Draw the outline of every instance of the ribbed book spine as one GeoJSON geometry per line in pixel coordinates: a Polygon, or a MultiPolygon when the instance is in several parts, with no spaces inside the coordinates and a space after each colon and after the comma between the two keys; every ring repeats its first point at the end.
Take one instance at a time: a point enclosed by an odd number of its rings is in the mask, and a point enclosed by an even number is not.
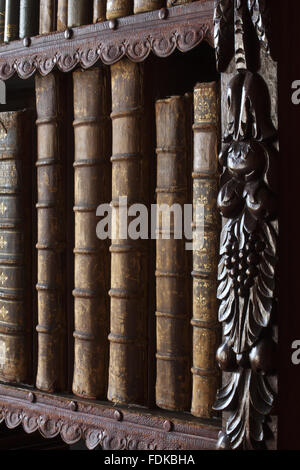
{"type": "Polygon", "coordinates": [[[142,91],[143,81],[142,66],[125,59],[111,66],[112,84],[112,112],[111,116],[113,129],[112,182],[112,208],[113,232],[111,248],[111,288],[110,292],[111,302],[111,308],[109,378],[108,399],[115,402],[145,404],[147,396],[147,254],[142,240],[135,240],[127,235],[127,221],[123,218],[126,202],[129,209],[133,203],[145,203],[145,193],[146,189],[145,180],[145,162],[142,146],[143,137],[142,132],[143,102],[142,91]]]}
{"type": "Polygon", "coordinates": [[[188,203],[188,163],[191,157],[191,130],[187,125],[192,114],[192,103],[189,97],[174,96],[164,100],[156,101],[157,157],[157,230],[156,253],[156,300],[157,360],[156,403],[159,407],[172,410],[186,410],[190,407],[191,387],[190,373],[191,361],[191,337],[190,332],[191,310],[191,291],[189,287],[189,253],[186,249],[186,242],[182,228],[184,205],[188,203]],[[170,225],[168,225],[168,216],[171,212],[173,207],[179,211],[174,217],[170,216],[170,225]],[[175,234],[178,228],[175,224],[180,224],[178,229],[182,232],[182,236],[175,234]]]}
{"type": "Polygon", "coordinates": [[[31,305],[31,249],[30,228],[28,223],[31,219],[30,154],[30,132],[33,130],[28,127],[32,119],[30,113],[25,111],[0,113],[0,380],[5,382],[28,383],[32,374],[31,365],[32,310],[31,305]],[[25,139],[28,145],[24,146],[25,139]]]}
{"type": "Polygon", "coordinates": [[[220,327],[218,323],[217,286],[217,274],[220,228],[220,218],[217,206],[218,182],[218,160],[217,156],[219,111],[217,86],[215,82],[197,84],[194,90],[194,145],[193,182],[193,287],[193,317],[192,321],[193,331],[193,364],[192,371],[193,377],[192,406],[191,411],[194,416],[205,418],[211,417],[214,413],[212,407],[214,403],[219,382],[219,373],[215,357],[220,338],[220,327]]]}
{"type": "Polygon", "coordinates": [[[4,41],[9,42],[19,38],[19,22],[20,4],[20,0],[6,0],[5,5],[5,20],[4,41]]]}
{"type": "Polygon", "coordinates": [[[92,23],[92,0],[68,0],[68,27],[74,27],[78,26],[92,23]]]}
{"type": "Polygon", "coordinates": [[[58,0],[57,13],[57,31],[65,31],[67,27],[68,17],[68,0],[58,0]]]}
{"type": "Polygon", "coordinates": [[[164,6],[165,4],[165,0],[134,0],[134,14],[136,14],[154,10],[158,9],[164,6]]]}
{"type": "Polygon", "coordinates": [[[64,112],[64,83],[62,74],[52,73],[45,77],[36,74],[37,135],[38,143],[37,178],[38,195],[37,210],[38,238],[37,242],[38,258],[38,282],[36,287],[38,294],[38,366],[36,384],[37,388],[50,392],[64,390],[66,386],[66,298],[65,252],[66,248],[65,217],[65,202],[63,197],[64,181],[64,162],[65,150],[63,144],[65,137],[63,130],[64,112]]]}
{"type": "Polygon", "coordinates": [[[45,34],[56,30],[56,4],[55,0],[40,0],[39,26],[39,34],[45,34]]]}
{"type": "Polygon", "coordinates": [[[80,70],[73,73],[74,87],[74,106],[75,158],[74,166],[75,176],[75,250],[75,288],[73,292],[75,303],[74,309],[75,313],[75,353],[73,387],[73,392],[77,395],[89,398],[104,398],[107,391],[109,314],[109,298],[108,294],[110,274],[109,249],[108,241],[98,239],[96,232],[97,219],[96,212],[98,205],[109,202],[111,173],[110,160],[110,143],[107,138],[109,134],[108,126],[110,123],[108,105],[107,71],[105,67],[84,71],[80,70]]]}
{"type": "Polygon", "coordinates": [[[26,37],[35,36],[38,32],[39,7],[39,0],[20,0],[20,11],[19,32],[19,36],[21,39],[26,37]]]}
{"type": "Polygon", "coordinates": [[[94,0],[93,5],[93,23],[95,23],[102,22],[106,20],[106,8],[107,0],[94,0]]]}
{"type": "Polygon", "coordinates": [[[107,5],[106,16],[107,20],[126,16],[131,15],[133,12],[133,0],[107,0],[107,5]]]}
{"type": "Polygon", "coordinates": [[[4,42],[4,38],[5,20],[5,0],[0,0],[0,44],[4,42]]]}

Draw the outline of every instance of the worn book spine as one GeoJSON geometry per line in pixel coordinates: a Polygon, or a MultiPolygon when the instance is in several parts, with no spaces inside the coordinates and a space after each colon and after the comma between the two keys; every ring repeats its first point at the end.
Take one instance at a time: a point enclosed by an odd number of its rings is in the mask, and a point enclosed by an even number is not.
{"type": "Polygon", "coordinates": [[[215,399],[220,376],[215,356],[220,339],[220,327],[218,323],[217,284],[217,274],[220,228],[220,218],[217,206],[218,182],[219,175],[217,154],[218,142],[219,102],[216,82],[196,84],[194,91],[194,140],[193,183],[193,315],[191,323],[193,327],[193,364],[192,371],[193,379],[192,402],[191,412],[194,416],[205,418],[211,417],[214,413],[212,409],[215,399]]]}
{"type": "Polygon", "coordinates": [[[132,14],[133,12],[133,0],[107,0],[106,16],[107,20],[127,16],[132,14]]]}
{"type": "Polygon", "coordinates": [[[167,0],[167,6],[168,8],[171,7],[184,4],[189,3],[195,1],[193,0],[167,0]]]}
{"type": "Polygon", "coordinates": [[[5,5],[5,18],[4,41],[9,42],[15,40],[19,38],[19,18],[20,0],[6,0],[5,5]]]}
{"type": "Polygon", "coordinates": [[[165,6],[165,0],[134,0],[134,14],[136,14],[154,10],[158,9],[164,6],[165,6]]]}
{"type": "Polygon", "coordinates": [[[39,33],[38,32],[39,6],[39,0],[20,0],[20,8],[19,31],[19,35],[20,39],[27,37],[34,36],[39,33]]]}
{"type": "Polygon", "coordinates": [[[63,194],[64,188],[64,158],[66,151],[64,147],[65,137],[64,129],[65,113],[64,99],[65,95],[63,74],[52,73],[45,77],[36,74],[37,140],[38,144],[37,173],[38,200],[37,205],[37,225],[38,281],[37,285],[38,301],[38,366],[36,384],[37,388],[50,392],[64,390],[66,386],[66,283],[65,262],[66,258],[65,203],[63,194]]]}
{"type": "Polygon", "coordinates": [[[40,0],[39,26],[39,34],[45,34],[56,30],[56,4],[55,0],[40,0]]]}
{"type": "Polygon", "coordinates": [[[58,0],[57,13],[57,31],[64,31],[67,29],[68,15],[68,0],[58,0]]]}
{"type": "Polygon", "coordinates": [[[68,27],[74,27],[88,24],[92,23],[92,0],[68,0],[68,27]]]}
{"type": "Polygon", "coordinates": [[[146,190],[145,177],[148,173],[143,152],[142,120],[143,116],[143,66],[132,62],[127,59],[123,59],[111,66],[112,86],[112,108],[113,154],[111,159],[112,163],[112,217],[113,223],[111,251],[111,287],[110,291],[111,303],[110,348],[108,399],[115,402],[126,403],[145,404],[147,400],[147,300],[147,254],[146,247],[142,240],[128,236],[127,228],[126,204],[129,208],[136,203],[145,203],[145,194],[146,190]]]}
{"type": "Polygon", "coordinates": [[[85,71],[79,70],[73,73],[74,89],[74,113],[75,151],[74,173],[75,201],[74,211],[75,215],[75,266],[74,270],[75,286],[73,293],[74,297],[75,329],[74,333],[75,343],[74,373],[73,382],[73,393],[86,398],[105,398],[107,390],[108,358],[109,308],[109,298],[108,294],[110,274],[109,251],[108,241],[99,239],[96,233],[97,219],[96,212],[98,206],[110,200],[109,182],[111,178],[110,154],[110,143],[107,137],[109,121],[107,75],[105,66],[85,71]]]}
{"type": "Polygon", "coordinates": [[[33,118],[28,111],[0,112],[0,380],[5,382],[24,383],[31,384],[32,344],[32,328],[31,287],[31,259],[30,255],[31,245],[31,228],[28,223],[31,219],[31,187],[30,183],[31,165],[30,144],[33,126],[29,128],[33,118]],[[23,146],[26,139],[27,145],[23,146]]]}
{"type": "Polygon", "coordinates": [[[106,6],[107,0],[94,0],[93,3],[93,23],[95,23],[102,22],[106,20],[106,6]]]}
{"type": "Polygon", "coordinates": [[[162,408],[173,410],[186,410],[190,407],[191,389],[190,371],[191,363],[191,341],[190,332],[191,310],[191,293],[189,287],[190,272],[188,259],[189,253],[185,248],[186,241],[184,235],[177,239],[175,220],[176,216],[170,218],[170,227],[164,225],[163,220],[167,220],[170,209],[174,204],[181,210],[179,224],[181,224],[184,211],[184,205],[188,203],[188,162],[191,157],[191,133],[187,123],[192,112],[192,102],[189,96],[174,96],[156,102],[157,158],[157,230],[156,253],[156,325],[157,347],[156,358],[157,362],[156,383],[156,405],[162,408]]]}
{"type": "Polygon", "coordinates": [[[5,20],[5,0],[0,0],[0,44],[4,42],[4,38],[5,20]]]}

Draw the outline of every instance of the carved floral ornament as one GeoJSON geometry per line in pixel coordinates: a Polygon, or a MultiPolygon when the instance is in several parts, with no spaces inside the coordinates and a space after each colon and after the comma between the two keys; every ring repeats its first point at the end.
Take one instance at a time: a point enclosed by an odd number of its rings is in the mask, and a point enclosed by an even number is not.
{"type": "Polygon", "coordinates": [[[217,205],[226,221],[221,234],[218,296],[220,300],[219,321],[223,323],[223,333],[224,341],[217,353],[217,360],[222,370],[228,372],[226,385],[218,392],[214,409],[228,412],[226,426],[219,436],[218,449],[242,449],[264,448],[270,433],[268,422],[274,403],[274,395],[269,379],[275,373],[276,355],[273,326],[275,299],[275,268],[277,260],[277,238],[278,234],[277,211],[278,152],[275,146],[277,134],[270,117],[270,98],[268,88],[264,80],[259,74],[249,70],[255,62],[251,60],[251,44],[246,44],[249,33],[245,25],[254,26],[258,38],[268,51],[267,29],[263,27],[267,2],[256,0],[217,1],[215,15],[215,33],[217,61],[220,70],[224,72],[228,65],[233,51],[237,73],[229,82],[227,96],[228,121],[219,161],[223,168],[217,205]]]}

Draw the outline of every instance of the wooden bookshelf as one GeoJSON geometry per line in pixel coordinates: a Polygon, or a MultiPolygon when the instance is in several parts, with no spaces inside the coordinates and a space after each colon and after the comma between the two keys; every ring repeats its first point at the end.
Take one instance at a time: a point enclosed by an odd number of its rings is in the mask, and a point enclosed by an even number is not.
{"type": "MultiPolygon", "coordinates": [[[[0,423],[4,422],[10,430],[22,426],[26,433],[31,434],[38,430],[44,438],[54,438],[60,435],[64,442],[71,445],[82,439],[90,450],[99,445],[106,450],[132,450],[136,449],[157,450],[172,450],[215,449],[222,421],[217,418],[207,420],[195,418],[188,412],[177,413],[134,406],[117,406],[112,403],[81,399],[72,395],[46,393],[27,386],[0,384],[0,423]]],[[[95,24],[83,26],[15,41],[0,46],[0,79],[7,80],[14,76],[27,80],[36,72],[46,75],[56,68],[63,72],[70,72],[78,66],[86,69],[101,61],[106,64],[113,64],[125,56],[135,62],[143,62],[151,53],[164,59],[169,56],[177,49],[182,52],[190,51],[203,41],[213,47],[213,24],[214,4],[213,0],[200,0],[191,3],[95,24]]]]}
{"type": "Polygon", "coordinates": [[[101,23],[68,29],[64,32],[55,32],[48,34],[11,42],[0,46],[0,79],[5,80],[10,78],[16,73],[23,79],[27,79],[37,71],[46,76],[56,67],[63,72],[69,72],[79,65],[85,69],[90,67],[100,60],[106,64],[113,64],[125,56],[136,62],[142,62],[152,53],[159,57],[168,57],[175,49],[186,52],[192,49],[205,40],[213,47],[213,22],[214,2],[210,0],[198,0],[198,1],[170,8],[163,8],[159,10],[108,21],[101,23]]]}

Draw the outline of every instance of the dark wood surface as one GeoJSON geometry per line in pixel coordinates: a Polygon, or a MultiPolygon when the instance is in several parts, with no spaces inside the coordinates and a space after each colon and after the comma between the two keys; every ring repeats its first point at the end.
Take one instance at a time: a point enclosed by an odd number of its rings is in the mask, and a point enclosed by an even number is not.
{"type": "Polygon", "coordinates": [[[190,50],[204,40],[213,45],[213,0],[200,0],[168,9],[164,9],[90,25],[68,29],[64,32],[56,32],[46,35],[26,38],[22,41],[15,41],[0,46],[0,78],[4,80],[10,78],[16,71],[20,77],[25,79],[34,74],[37,70],[44,75],[50,73],[55,66],[66,73],[79,65],[84,68],[89,68],[100,60],[107,64],[115,63],[125,55],[135,62],[140,62],[146,59],[151,52],[160,57],[168,57],[176,48],[183,52],[190,50]]]}

